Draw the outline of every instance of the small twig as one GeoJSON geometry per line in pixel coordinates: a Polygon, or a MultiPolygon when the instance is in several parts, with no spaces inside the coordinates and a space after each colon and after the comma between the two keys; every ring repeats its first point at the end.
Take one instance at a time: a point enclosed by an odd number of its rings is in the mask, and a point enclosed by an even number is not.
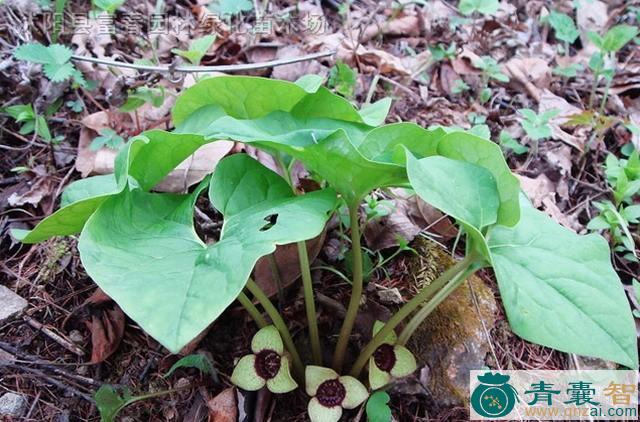
{"type": "Polygon", "coordinates": [[[85,356],[85,351],[68,340],[61,335],[48,328],[39,322],[25,315],[24,319],[30,326],[38,330],[69,351],[81,357],[85,356]]]}
{"type": "Polygon", "coordinates": [[[274,60],[263,62],[232,65],[198,66],[179,66],[175,67],[169,66],[144,65],[104,59],[74,55],[70,58],[75,61],[81,61],[117,67],[134,69],[144,71],[168,73],[180,72],[185,73],[218,72],[235,72],[260,69],[285,65],[331,56],[337,53],[335,51],[326,51],[298,57],[274,60]]]}
{"type": "Polygon", "coordinates": [[[54,378],[49,376],[43,372],[37,369],[24,366],[24,365],[15,364],[8,362],[4,361],[0,361],[0,367],[6,367],[21,371],[27,372],[45,380],[49,383],[54,385],[59,388],[73,395],[76,395],[93,404],[96,404],[92,397],[87,394],[82,392],[76,388],[70,385],[68,385],[54,378]]]}
{"type": "Polygon", "coordinates": [[[60,363],[44,360],[38,356],[30,354],[21,350],[13,345],[2,341],[0,341],[0,349],[16,357],[15,363],[29,364],[36,365],[54,372],[59,375],[64,376],[89,385],[97,387],[101,387],[102,383],[91,378],[76,374],[61,368],[60,366],[89,366],[95,364],[75,363],[60,363]]]}

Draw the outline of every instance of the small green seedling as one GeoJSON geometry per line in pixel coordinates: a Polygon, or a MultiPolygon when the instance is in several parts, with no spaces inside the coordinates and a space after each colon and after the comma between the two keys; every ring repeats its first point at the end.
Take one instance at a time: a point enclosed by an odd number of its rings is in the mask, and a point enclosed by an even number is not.
{"type": "Polygon", "coordinates": [[[215,0],[207,6],[214,13],[215,13],[224,18],[230,17],[238,15],[252,11],[254,6],[253,2],[250,0],[215,0]]]}
{"type": "Polygon", "coordinates": [[[567,78],[572,78],[576,77],[579,72],[583,70],[583,65],[576,63],[574,63],[563,67],[559,66],[554,67],[552,71],[554,75],[555,74],[567,78]]]}
{"type": "Polygon", "coordinates": [[[458,5],[458,8],[461,13],[468,16],[477,13],[484,15],[492,15],[496,13],[499,7],[499,3],[498,0],[461,0],[458,5]]]}
{"type": "Polygon", "coordinates": [[[193,64],[195,65],[199,65],[202,59],[206,54],[215,41],[216,37],[215,35],[208,35],[203,37],[195,39],[191,41],[188,50],[182,50],[175,48],[171,50],[171,52],[182,57],[183,57],[193,64]]]}
{"type": "Polygon", "coordinates": [[[459,94],[466,91],[470,90],[470,87],[464,80],[460,79],[455,79],[454,82],[452,89],[452,93],[455,94],[459,94]]]}
{"type": "Polygon", "coordinates": [[[515,139],[506,131],[502,130],[499,136],[499,144],[502,149],[506,151],[512,151],[514,154],[519,155],[525,154],[529,151],[529,147],[521,144],[515,139]]]}
{"type": "Polygon", "coordinates": [[[602,201],[592,203],[599,211],[599,215],[595,217],[588,223],[587,228],[593,231],[608,230],[611,235],[612,243],[614,247],[614,251],[622,253],[624,258],[633,262],[639,262],[635,246],[635,242],[629,226],[640,222],[640,205],[634,205],[626,206],[622,204],[616,207],[611,201],[602,201]]]}
{"type": "Polygon", "coordinates": [[[92,0],[93,6],[98,10],[105,12],[110,15],[114,13],[120,7],[124,4],[125,0],[92,0]]]}
{"type": "Polygon", "coordinates": [[[343,96],[350,99],[354,97],[357,84],[357,71],[339,60],[330,70],[327,86],[334,89],[338,93],[343,96]]]}
{"type": "Polygon", "coordinates": [[[175,363],[171,367],[163,377],[164,378],[169,378],[178,368],[194,368],[205,374],[207,374],[211,376],[214,382],[219,382],[216,369],[215,368],[212,361],[206,356],[202,354],[191,354],[180,359],[175,363]]]}
{"type": "Polygon", "coordinates": [[[119,135],[116,131],[110,128],[104,128],[99,131],[99,136],[93,139],[90,145],[90,150],[96,151],[104,147],[115,150],[118,150],[125,142],[124,138],[119,135]]]}
{"type": "Polygon", "coordinates": [[[131,112],[136,110],[145,104],[148,103],[155,107],[160,107],[164,103],[166,95],[164,87],[160,86],[161,87],[139,87],[129,92],[126,102],[120,107],[120,111],[125,112],[131,112]]]}
{"type": "Polygon", "coordinates": [[[35,132],[39,136],[47,142],[52,142],[52,137],[45,116],[37,114],[34,110],[31,104],[27,104],[23,105],[15,105],[4,108],[4,112],[10,115],[17,123],[21,123],[21,127],[19,131],[20,135],[27,135],[35,132]]]}
{"type": "Polygon", "coordinates": [[[20,46],[15,50],[13,55],[17,59],[39,64],[42,64],[45,75],[50,80],[57,83],[72,79],[77,86],[85,86],[86,82],[81,72],[76,69],[74,65],[70,62],[73,52],[66,46],[59,44],[53,44],[47,47],[38,43],[28,43],[20,46]]]}
{"type": "Polygon", "coordinates": [[[100,414],[100,418],[101,422],[114,422],[120,411],[133,403],[173,393],[188,388],[192,387],[188,386],[173,389],[160,391],[136,396],[133,395],[130,388],[126,387],[118,388],[108,384],[103,384],[96,392],[93,397],[96,403],[96,406],[100,414]]]}
{"type": "Polygon", "coordinates": [[[550,120],[557,116],[561,111],[557,109],[551,109],[537,115],[533,110],[527,109],[520,109],[519,112],[523,118],[521,124],[526,133],[533,141],[537,141],[551,137],[552,133],[551,128],[549,125],[550,120]]]}
{"type": "Polygon", "coordinates": [[[554,30],[556,39],[564,42],[564,54],[569,56],[569,48],[570,44],[574,43],[580,34],[572,18],[566,14],[555,11],[551,11],[547,18],[548,22],[554,30]]]}
{"type": "Polygon", "coordinates": [[[613,194],[613,201],[594,202],[594,206],[600,211],[598,216],[594,217],[589,223],[587,228],[594,231],[608,230],[615,250],[622,253],[624,258],[634,262],[638,262],[634,239],[629,226],[639,224],[640,214],[640,205],[635,205],[635,199],[640,191],[640,159],[638,151],[634,150],[628,159],[619,159],[612,154],[608,154],[605,164],[605,173],[607,177],[607,182],[613,194]]]}
{"type": "Polygon", "coordinates": [[[482,74],[481,90],[478,99],[482,103],[487,102],[491,96],[491,90],[488,86],[489,80],[496,80],[500,82],[506,83],[510,80],[508,76],[502,72],[499,65],[496,60],[489,56],[483,56],[473,61],[473,66],[481,70],[482,74]]]}
{"type": "Polygon", "coordinates": [[[490,139],[491,135],[490,129],[486,122],[486,116],[472,112],[468,114],[468,119],[472,126],[469,132],[479,137],[486,139],[490,139]]]}
{"type": "Polygon", "coordinates": [[[600,113],[602,114],[606,105],[606,101],[608,97],[610,86],[616,71],[614,55],[630,41],[638,35],[638,28],[628,25],[617,25],[613,27],[603,36],[593,32],[588,33],[589,38],[599,50],[592,55],[589,62],[589,68],[593,71],[594,79],[589,100],[589,109],[593,107],[597,88],[601,75],[606,81],[605,91],[600,108],[600,113]],[[613,63],[613,68],[607,68],[605,66],[607,59],[613,63]]]}
{"type": "Polygon", "coordinates": [[[75,113],[81,113],[84,109],[84,104],[82,100],[79,99],[71,101],[67,101],[65,104],[69,109],[75,113]]]}
{"type": "Polygon", "coordinates": [[[429,46],[429,50],[431,53],[431,59],[436,63],[443,61],[454,59],[456,56],[457,47],[455,43],[451,43],[447,48],[444,44],[439,44],[435,46],[429,46]]]}
{"type": "Polygon", "coordinates": [[[365,386],[355,378],[351,376],[341,376],[332,369],[318,366],[307,366],[305,374],[305,388],[307,393],[311,398],[308,405],[308,414],[312,422],[338,422],[342,415],[343,409],[353,409],[359,406],[368,398],[369,394],[365,386]]]}
{"type": "Polygon", "coordinates": [[[384,391],[379,391],[372,393],[367,402],[366,406],[367,422],[388,422],[392,421],[392,413],[388,403],[389,403],[390,399],[389,395],[384,391]]]}
{"type": "Polygon", "coordinates": [[[363,207],[364,209],[367,221],[369,221],[381,218],[387,216],[394,211],[395,207],[394,203],[390,200],[383,199],[379,199],[372,195],[367,195],[364,199],[365,202],[363,207]]]}

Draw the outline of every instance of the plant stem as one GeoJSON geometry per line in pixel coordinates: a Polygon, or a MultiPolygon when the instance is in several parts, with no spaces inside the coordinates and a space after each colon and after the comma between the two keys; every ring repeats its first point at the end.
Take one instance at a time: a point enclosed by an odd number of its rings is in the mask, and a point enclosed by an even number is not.
{"type": "Polygon", "coordinates": [[[459,273],[455,276],[441,289],[417,311],[404,328],[398,338],[397,344],[405,345],[407,342],[417,329],[437,306],[462,284],[468,277],[476,271],[475,269],[467,269],[465,272],[459,273]]]}
{"type": "Polygon", "coordinates": [[[277,288],[278,298],[278,309],[281,313],[282,309],[282,306],[284,302],[284,298],[283,285],[281,277],[275,256],[275,252],[268,255],[268,259],[273,280],[274,280],[277,288]]]}
{"type": "Polygon", "coordinates": [[[590,94],[588,105],[588,110],[592,110],[595,99],[597,87],[599,83],[599,81],[600,71],[601,67],[599,67],[593,72],[594,74],[594,82],[593,82],[590,94]]]}
{"type": "Polygon", "coordinates": [[[317,316],[312,282],[308,255],[305,241],[297,243],[301,274],[303,283],[303,287],[305,302],[305,306],[311,344],[313,360],[316,365],[322,366],[322,357],[319,336],[319,332],[317,324],[317,316]]]}
{"type": "Polygon", "coordinates": [[[352,272],[353,276],[351,296],[343,324],[341,328],[333,359],[333,369],[340,374],[342,368],[348,343],[357,314],[361,299],[363,290],[363,276],[362,253],[358,213],[360,200],[352,202],[348,205],[350,220],[352,251],[352,272]]]}
{"type": "Polygon", "coordinates": [[[609,93],[613,78],[613,75],[611,78],[607,78],[607,81],[605,86],[605,90],[600,107],[599,112],[600,115],[604,114],[605,109],[609,93]]]}
{"type": "Polygon", "coordinates": [[[371,356],[377,349],[388,335],[408,316],[424,302],[437,295],[438,290],[442,289],[448,282],[467,270],[476,262],[476,258],[475,254],[471,253],[463,259],[448,269],[429,285],[425,287],[415,296],[398,310],[378,333],[365,347],[361,352],[351,370],[350,375],[357,377],[360,373],[371,356]]]}
{"type": "Polygon", "coordinates": [[[280,333],[284,343],[291,356],[294,369],[300,378],[302,378],[304,373],[304,367],[301,360],[290,333],[280,314],[260,287],[251,279],[249,279],[246,285],[247,289],[251,292],[260,303],[280,333]]]}
{"type": "MultiPolygon", "coordinates": [[[[311,276],[309,259],[305,241],[297,242],[298,255],[302,281],[305,306],[307,320],[312,351],[312,356],[314,364],[322,366],[322,357],[319,336],[319,332],[317,324],[317,315],[312,281],[311,276]]],[[[285,179],[295,194],[297,194],[291,175],[280,154],[277,154],[276,158],[282,170],[285,179]]]]}
{"type": "Polygon", "coordinates": [[[254,304],[252,302],[242,291],[237,299],[249,314],[256,323],[260,329],[268,325],[267,321],[265,319],[254,304]]]}

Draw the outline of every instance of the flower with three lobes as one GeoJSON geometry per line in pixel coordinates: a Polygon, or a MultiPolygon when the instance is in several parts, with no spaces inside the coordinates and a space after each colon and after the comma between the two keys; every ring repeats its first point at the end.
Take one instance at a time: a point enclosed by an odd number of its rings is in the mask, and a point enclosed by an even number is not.
{"type": "MultiPolygon", "coordinates": [[[[417,368],[416,360],[412,354],[406,347],[396,344],[397,338],[395,332],[391,332],[384,340],[383,344],[378,347],[372,356],[369,361],[369,383],[372,390],[378,389],[384,386],[396,378],[407,376],[414,372],[417,368]]],[[[373,337],[384,327],[384,323],[380,321],[375,321],[373,329],[373,337]]]]}
{"type": "Polygon", "coordinates": [[[332,369],[316,366],[307,366],[305,373],[305,381],[307,394],[312,397],[308,406],[308,413],[312,422],[336,422],[340,419],[343,409],[354,409],[365,401],[368,396],[368,392],[365,386],[355,378],[350,376],[340,376],[332,369]]]}
{"type": "Polygon", "coordinates": [[[242,357],[235,367],[231,377],[232,383],[245,390],[252,391],[258,390],[266,385],[269,391],[276,393],[286,393],[295,389],[297,385],[290,373],[289,359],[284,353],[284,346],[280,334],[274,325],[261,328],[254,336],[251,343],[251,349],[253,354],[242,357]]]}

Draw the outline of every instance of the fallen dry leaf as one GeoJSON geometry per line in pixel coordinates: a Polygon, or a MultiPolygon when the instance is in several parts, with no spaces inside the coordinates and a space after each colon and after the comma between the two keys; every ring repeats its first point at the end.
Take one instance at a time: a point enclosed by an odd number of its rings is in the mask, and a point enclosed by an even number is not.
{"type": "Polygon", "coordinates": [[[123,337],[125,328],[125,316],[120,308],[108,295],[98,288],[83,304],[88,307],[91,317],[91,322],[85,322],[91,334],[92,351],[91,358],[91,363],[99,363],[104,361],[116,351],[123,337]]]}
{"type": "Polygon", "coordinates": [[[459,74],[455,72],[455,71],[451,65],[445,63],[440,66],[439,78],[440,86],[441,90],[448,95],[453,95],[453,89],[455,86],[455,81],[461,79],[459,74]]]}
{"type": "MultiPolygon", "coordinates": [[[[317,74],[324,76],[328,73],[328,69],[316,60],[312,60],[280,66],[273,68],[272,77],[276,79],[282,79],[292,81],[294,81],[307,74],[317,74]]],[[[308,53],[303,50],[297,45],[293,44],[278,49],[275,58],[278,59],[285,59],[303,56],[308,53]]]]}
{"type": "Polygon", "coordinates": [[[379,35],[402,36],[404,37],[413,36],[419,36],[422,31],[422,18],[416,14],[405,14],[389,20],[383,15],[377,15],[376,17],[378,21],[367,26],[362,32],[360,36],[360,42],[364,43],[374,38],[379,35]]]}
{"type": "Polygon", "coordinates": [[[20,206],[28,204],[36,206],[46,197],[52,194],[53,182],[44,165],[39,165],[30,170],[28,175],[33,177],[25,177],[17,184],[10,188],[12,192],[7,196],[7,201],[10,206],[20,206]]]}
{"type": "Polygon", "coordinates": [[[552,131],[552,138],[562,141],[580,151],[582,151],[587,140],[587,133],[581,133],[580,129],[575,129],[572,135],[563,129],[571,119],[572,116],[582,113],[583,110],[569,103],[564,99],[554,94],[550,91],[546,89],[542,91],[539,101],[539,113],[554,109],[559,110],[559,114],[550,120],[549,125],[552,131]]]}
{"type": "MultiPolygon", "coordinates": [[[[282,285],[283,290],[295,282],[301,276],[297,244],[293,244],[279,245],[274,253],[275,259],[282,285]]],[[[256,282],[270,298],[278,293],[278,285],[273,275],[270,257],[266,256],[259,259],[254,269],[254,278],[256,282]]],[[[326,229],[316,238],[307,241],[307,251],[310,265],[314,262],[321,250],[326,236],[326,229]]]]}
{"type": "MultiPolygon", "coordinates": [[[[582,226],[578,221],[575,215],[566,215],[558,208],[556,200],[556,195],[564,198],[568,197],[568,192],[560,193],[559,190],[562,190],[543,173],[534,178],[531,178],[520,175],[516,175],[520,181],[520,184],[523,190],[531,200],[534,207],[543,209],[545,213],[557,222],[570,229],[577,231],[581,230],[582,226]]],[[[566,190],[566,183],[563,179],[560,184],[564,184],[566,190]]]]}
{"type": "Polygon", "coordinates": [[[209,410],[209,422],[236,422],[238,418],[238,411],[236,401],[236,389],[232,387],[224,390],[216,396],[208,401],[207,406],[209,410]]]}
{"type": "MultiPolygon", "coordinates": [[[[97,112],[82,119],[84,126],[80,132],[78,147],[78,153],[76,161],[76,169],[85,177],[91,174],[108,174],[113,173],[114,165],[114,160],[117,154],[115,150],[104,148],[94,151],[90,149],[90,145],[101,129],[113,127],[115,121],[116,131],[126,136],[126,128],[134,124],[133,119],[129,113],[117,113],[97,112]]],[[[201,181],[205,176],[213,171],[218,162],[228,154],[233,147],[234,142],[228,141],[217,141],[203,146],[176,167],[155,189],[164,192],[183,192],[189,187],[201,181]]]]}
{"type": "Polygon", "coordinates": [[[588,39],[587,34],[588,32],[593,31],[597,33],[603,33],[608,21],[609,17],[606,3],[598,0],[576,0],[576,19],[577,25],[580,30],[583,43],[584,45],[588,39]]]}
{"type": "Polygon", "coordinates": [[[540,90],[548,88],[551,81],[551,70],[546,60],[534,57],[527,58],[514,58],[508,61],[503,67],[505,72],[510,78],[513,83],[518,83],[523,86],[536,101],[540,101],[541,94],[540,90]]]}

